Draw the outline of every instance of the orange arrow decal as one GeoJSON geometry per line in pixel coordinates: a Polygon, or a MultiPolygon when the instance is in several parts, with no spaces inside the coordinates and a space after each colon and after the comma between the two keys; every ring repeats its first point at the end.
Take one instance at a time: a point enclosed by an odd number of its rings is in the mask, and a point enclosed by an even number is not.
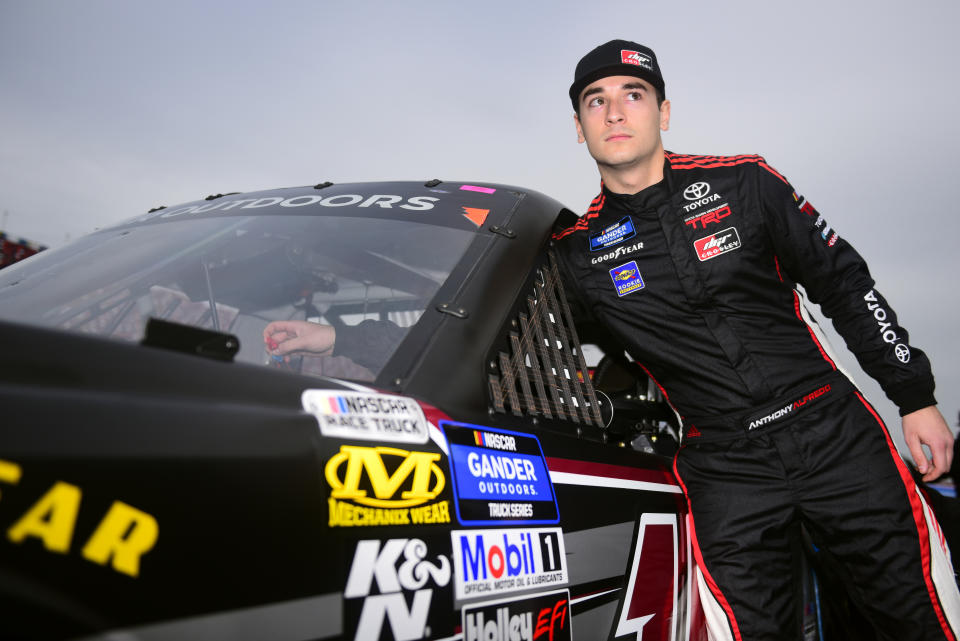
{"type": "Polygon", "coordinates": [[[484,223],[487,216],[490,210],[486,209],[463,207],[464,213],[463,215],[476,225],[477,227],[481,227],[484,223]]]}

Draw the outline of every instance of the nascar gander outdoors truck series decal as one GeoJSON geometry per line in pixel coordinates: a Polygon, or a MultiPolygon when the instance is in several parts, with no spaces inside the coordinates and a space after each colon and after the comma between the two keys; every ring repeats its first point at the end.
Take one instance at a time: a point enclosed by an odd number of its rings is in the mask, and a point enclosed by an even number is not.
{"type": "Polygon", "coordinates": [[[457,516],[462,525],[500,524],[506,522],[521,524],[550,524],[559,522],[559,514],[553,487],[539,441],[532,435],[466,424],[441,421],[449,446],[457,516]]]}

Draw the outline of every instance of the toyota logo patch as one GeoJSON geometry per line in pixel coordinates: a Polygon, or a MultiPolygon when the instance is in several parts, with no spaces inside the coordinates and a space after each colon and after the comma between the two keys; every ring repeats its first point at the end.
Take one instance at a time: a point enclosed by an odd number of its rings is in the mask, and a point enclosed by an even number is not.
{"type": "Polygon", "coordinates": [[[710,193],[710,185],[705,182],[698,182],[693,184],[692,184],[685,189],[683,193],[684,197],[688,200],[696,200],[702,198],[710,193]]]}

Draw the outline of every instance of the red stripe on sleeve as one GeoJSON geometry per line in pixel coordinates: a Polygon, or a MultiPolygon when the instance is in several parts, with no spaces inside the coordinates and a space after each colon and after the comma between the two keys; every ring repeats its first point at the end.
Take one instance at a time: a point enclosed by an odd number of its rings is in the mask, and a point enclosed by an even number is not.
{"type": "Polygon", "coordinates": [[[587,229],[589,220],[598,216],[603,207],[605,200],[605,196],[602,192],[593,200],[585,215],[581,217],[574,225],[552,235],[552,240],[559,240],[577,231],[587,229]]]}

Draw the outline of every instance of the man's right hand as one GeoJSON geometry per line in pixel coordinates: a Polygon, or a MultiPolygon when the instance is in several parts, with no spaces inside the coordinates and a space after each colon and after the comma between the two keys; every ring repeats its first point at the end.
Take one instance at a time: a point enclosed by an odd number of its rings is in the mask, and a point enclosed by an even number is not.
{"type": "Polygon", "coordinates": [[[318,355],[328,354],[332,352],[337,334],[332,326],[302,321],[275,321],[268,324],[264,330],[263,335],[267,352],[273,356],[284,356],[294,353],[308,353],[318,355]]]}

